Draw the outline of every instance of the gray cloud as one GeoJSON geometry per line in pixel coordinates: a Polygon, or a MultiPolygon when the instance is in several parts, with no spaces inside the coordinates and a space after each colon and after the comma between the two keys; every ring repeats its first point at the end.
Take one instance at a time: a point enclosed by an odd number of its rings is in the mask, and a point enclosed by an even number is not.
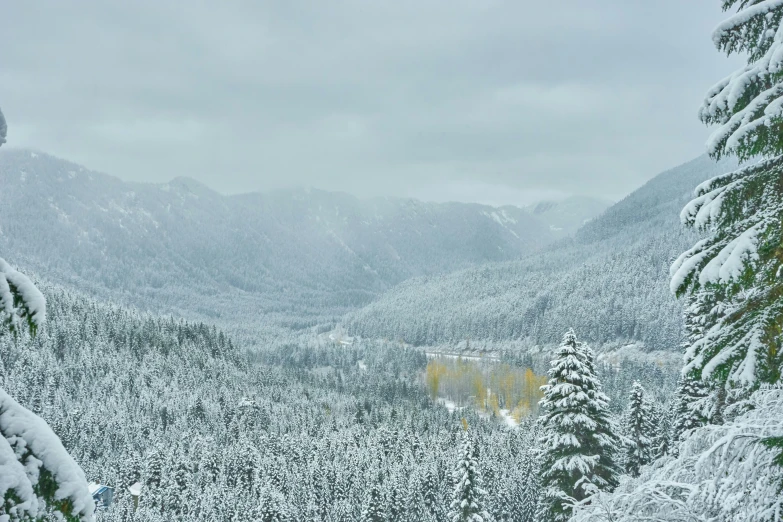
{"type": "Polygon", "coordinates": [[[655,1],[562,0],[556,3],[525,0],[402,0],[394,2],[355,0],[260,2],[245,0],[184,2],[77,0],[47,0],[4,5],[0,26],[0,101],[11,124],[10,145],[34,147],[131,180],[160,181],[188,175],[226,193],[302,185],[343,190],[363,195],[392,194],[438,199],[479,199],[502,203],[523,203],[542,194],[580,193],[619,198],[658,172],[701,154],[707,134],[694,115],[705,90],[737,65],[712,49],[710,30],[722,17],[718,0],[661,0],[655,1]]]}

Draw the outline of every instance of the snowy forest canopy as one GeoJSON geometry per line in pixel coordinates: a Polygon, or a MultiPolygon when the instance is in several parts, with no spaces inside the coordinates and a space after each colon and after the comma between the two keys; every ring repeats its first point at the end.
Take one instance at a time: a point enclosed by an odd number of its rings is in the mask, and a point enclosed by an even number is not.
{"type": "MultiPolygon", "coordinates": [[[[7,392],[49,423],[90,480],[115,487],[115,499],[109,510],[99,512],[100,520],[359,520],[377,487],[376,508],[386,520],[445,520],[453,496],[451,474],[458,462],[463,418],[477,450],[477,461],[487,493],[483,506],[497,520],[527,520],[519,514],[534,511],[540,488],[536,481],[539,427],[532,417],[524,417],[513,429],[489,409],[484,411],[469,401],[456,411],[433,402],[423,377],[429,361],[423,351],[373,340],[352,345],[309,345],[296,335],[274,341],[264,350],[247,354],[215,327],[136,313],[71,296],[55,288],[46,288],[49,318],[34,339],[27,335],[0,337],[3,382],[7,392]],[[141,481],[145,488],[136,511],[127,487],[141,481]]],[[[672,390],[677,369],[627,361],[620,367],[604,365],[598,367],[618,420],[624,416],[632,380],[639,380],[649,390],[672,390]]],[[[651,399],[658,425],[668,425],[673,395],[664,392],[651,399]]],[[[504,363],[522,369],[546,363],[529,360],[504,363]]]]}

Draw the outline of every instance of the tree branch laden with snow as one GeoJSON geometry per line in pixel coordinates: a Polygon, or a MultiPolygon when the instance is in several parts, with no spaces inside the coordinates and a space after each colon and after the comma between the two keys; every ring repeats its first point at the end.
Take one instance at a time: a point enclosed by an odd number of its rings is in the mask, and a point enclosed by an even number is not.
{"type": "Polygon", "coordinates": [[[588,502],[582,502],[575,507],[572,522],[631,522],[666,521],[713,522],[747,520],[756,522],[783,521],[783,497],[780,492],[783,481],[783,468],[776,463],[782,454],[768,443],[783,437],[783,387],[766,385],[753,394],[741,407],[750,410],[723,425],[708,425],[695,430],[680,444],[678,457],[665,457],[642,469],[641,475],[635,479],[626,477],[613,493],[599,493],[588,502]]]}
{"type": "MultiPolygon", "coordinates": [[[[93,520],[94,502],[89,492],[86,479],[82,470],[64,448],[61,442],[45,421],[19,404],[0,387],[0,500],[0,522],[42,517],[48,513],[57,513],[66,520],[87,522],[93,520]]],[[[14,269],[0,257],[0,322],[17,336],[25,322],[33,335],[44,322],[46,314],[46,300],[29,278],[14,269]]]]}

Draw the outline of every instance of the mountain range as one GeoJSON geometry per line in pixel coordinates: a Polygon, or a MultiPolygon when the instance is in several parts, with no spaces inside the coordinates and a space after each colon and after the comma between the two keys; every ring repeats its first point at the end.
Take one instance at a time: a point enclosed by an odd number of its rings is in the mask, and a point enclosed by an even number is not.
{"type": "Polygon", "coordinates": [[[716,163],[705,156],[658,175],[643,186],[580,228],[572,238],[558,242],[519,260],[488,264],[434,277],[421,277],[405,281],[372,303],[345,318],[345,328],[352,334],[403,340],[413,344],[453,343],[468,340],[521,341],[531,347],[558,343],[563,332],[572,327],[584,339],[598,345],[636,344],[647,350],[678,350],[682,339],[682,305],[669,292],[668,269],[673,259],[696,240],[695,232],[683,228],[679,220],[680,210],[691,197],[697,184],[716,175],[733,170],[736,165],[730,162],[716,163]]]}
{"type": "Polygon", "coordinates": [[[551,244],[562,235],[550,228],[558,213],[554,207],[545,213],[547,220],[537,218],[535,212],[512,206],[499,208],[465,203],[427,203],[411,199],[391,198],[359,199],[344,193],[315,190],[292,190],[225,196],[187,177],[160,184],[130,183],[45,154],[25,150],[3,149],[0,153],[0,246],[4,258],[46,279],[104,298],[145,310],[216,319],[265,322],[297,327],[333,320],[372,301],[397,284],[412,277],[434,275],[484,263],[518,259],[551,244]]]}
{"type": "Polygon", "coordinates": [[[345,193],[303,189],[223,196],[194,180],[182,177],[160,184],[130,183],[42,153],[13,149],[0,152],[0,251],[6,259],[41,278],[107,300],[145,310],[246,325],[273,325],[297,328],[341,322],[348,334],[400,340],[416,345],[460,342],[466,340],[521,341],[531,346],[556,343],[564,329],[574,327],[584,339],[597,344],[636,343],[648,349],[677,349],[681,339],[681,305],[668,292],[668,265],[696,236],[679,224],[678,214],[698,183],[734,167],[702,157],[661,174],[618,203],[578,196],[524,207],[452,203],[431,203],[399,198],[359,199],[345,193]]]}

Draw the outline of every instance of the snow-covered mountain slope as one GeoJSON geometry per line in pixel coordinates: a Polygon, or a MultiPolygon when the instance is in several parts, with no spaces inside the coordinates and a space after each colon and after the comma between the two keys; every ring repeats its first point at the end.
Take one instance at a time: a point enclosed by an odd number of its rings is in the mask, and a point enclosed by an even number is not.
{"type": "Polygon", "coordinates": [[[641,343],[648,349],[678,350],[681,334],[681,305],[668,291],[668,268],[673,258],[694,241],[694,234],[680,226],[679,213],[699,182],[733,168],[729,163],[716,164],[704,156],[658,176],[581,228],[573,239],[568,239],[518,261],[490,264],[441,276],[413,279],[405,282],[345,320],[349,333],[371,337],[402,339],[413,344],[433,344],[450,341],[523,339],[533,345],[556,343],[567,328],[574,327],[580,336],[596,344],[632,342],[641,343]]]}
{"type": "Polygon", "coordinates": [[[588,222],[598,216],[613,204],[611,200],[578,195],[573,195],[561,201],[542,201],[524,208],[540,221],[548,227],[553,234],[563,237],[571,235],[588,222]]]}
{"type": "Polygon", "coordinates": [[[0,253],[10,262],[50,280],[143,309],[176,313],[298,325],[313,322],[319,317],[338,317],[410,277],[447,272],[481,263],[519,258],[553,241],[552,233],[522,209],[463,204],[432,204],[406,199],[361,200],[342,193],[298,190],[225,196],[185,177],[161,185],[129,183],[44,154],[4,149],[0,154],[0,253]]]}

